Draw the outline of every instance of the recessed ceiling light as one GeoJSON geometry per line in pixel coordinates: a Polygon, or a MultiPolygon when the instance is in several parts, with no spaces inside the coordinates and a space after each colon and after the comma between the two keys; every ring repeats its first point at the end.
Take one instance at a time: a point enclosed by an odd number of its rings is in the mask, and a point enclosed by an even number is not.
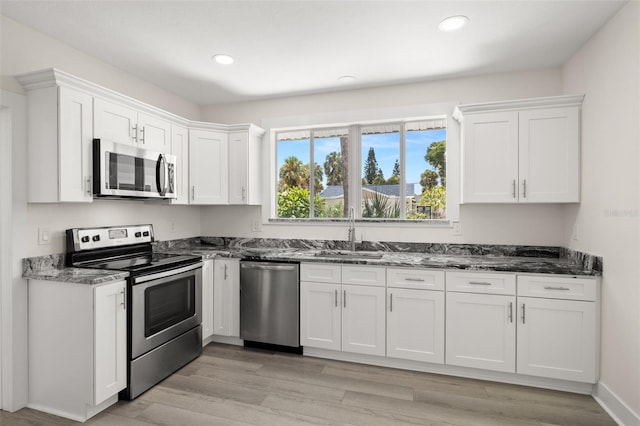
{"type": "Polygon", "coordinates": [[[346,84],[351,83],[356,81],[356,76],[346,75],[338,78],[338,81],[341,83],[346,84]]]}
{"type": "Polygon", "coordinates": [[[448,17],[441,21],[438,28],[442,31],[447,32],[454,31],[459,29],[466,25],[469,20],[469,18],[465,16],[461,15],[454,16],[448,17]]]}
{"type": "Polygon", "coordinates": [[[234,60],[230,55],[223,54],[217,54],[213,56],[213,60],[220,64],[225,65],[233,64],[234,60]]]}

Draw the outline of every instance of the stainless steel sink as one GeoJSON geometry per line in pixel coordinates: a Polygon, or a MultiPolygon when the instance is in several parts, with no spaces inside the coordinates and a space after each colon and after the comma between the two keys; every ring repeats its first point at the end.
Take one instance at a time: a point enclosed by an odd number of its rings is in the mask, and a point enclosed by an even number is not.
{"type": "Polygon", "coordinates": [[[331,250],[324,250],[315,254],[316,257],[340,259],[381,259],[384,255],[384,253],[377,252],[357,251],[331,250]]]}

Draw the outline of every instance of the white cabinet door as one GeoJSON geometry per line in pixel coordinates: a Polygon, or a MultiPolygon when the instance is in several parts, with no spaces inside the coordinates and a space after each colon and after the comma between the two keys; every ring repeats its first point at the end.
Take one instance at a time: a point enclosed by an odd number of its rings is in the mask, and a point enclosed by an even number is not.
{"type": "Polygon", "coordinates": [[[202,334],[203,340],[209,337],[213,334],[214,320],[214,260],[203,260],[202,275],[202,334]]]}
{"type": "Polygon", "coordinates": [[[142,148],[165,153],[170,152],[171,148],[171,124],[168,122],[146,114],[140,113],[138,115],[137,127],[138,131],[138,146],[142,148]]]}
{"type": "Polygon", "coordinates": [[[134,110],[121,105],[98,98],[94,98],[94,129],[93,134],[94,138],[104,139],[112,142],[135,146],[137,146],[136,138],[138,113],[134,110]]]}
{"type": "Polygon", "coordinates": [[[217,335],[239,337],[239,313],[240,309],[239,304],[239,261],[236,259],[215,259],[214,265],[213,306],[213,333],[217,335]]]}
{"type": "Polygon", "coordinates": [[[518,112],[495,112],[494,113],[472,114],[464,117],[463,149],[463,182],[462,203],[510,203],[517,202],[518,162],[518,112]]]}
{"type": "Polygon", "coordinates": [[[300,299],[300,335],[301,346],[337,350],[341,350],[341,284],[335,284],[308,282],[302,281],[301,286],[300,299]]]}
{"type": "Polygon", "coordinates": [[[445,319],[444,292],[440,291],[416,290],[410,289],[388,288],[387,339],[387,356],[391,357],[444,364],[444,337],[445,319]]]}
{"type": "Polygon", "coordinates": [[[532,203],[547,202],[579,202],[579,109],[574,107],[527,110],[519,112],[519,168],[520,188],[519,201],[532,203]]]}
{"type": "Polygon", "coordinates": [[[348,352],[384,356],[386,351],[385,343],[386,327],[385,287],[380,287],[353,285],[342,285],[343,298],[342,317],[342,350],[348,352]]]}
{"type": "Polygon", "coordinates": [[[59,177],[58,181],[59,189],[59,202],[92,202],[91,178],[92,174],[93,104],[93,99],[90,95],[64,87],[59,87],[59,94],[58,105],[59,111],[59,143],[58,163],[59,177]]]}
{"type": "Polygon", "coordinates": [[[171,200],[171,204],[185,205],[189,203],[189,155],[188,132],[186,128],[174,125],[171,125],[171,154],[176,156],[176,169],[175,174],[177,199],[171,200]]]}
{"type": "Polygon", "coordinates": [[[94,293],[94,404],[97,405],[126,387],[126,338],[127,334],[126,325],[126,282],[117,283],[96,287],[94,293]]]}
{"type": "Polygon", "coordinates": [[[248,133],[245,132],[241,133],[231,133],[229,136],[229,204],[248,204],[249,189],[248,184],[248,133]]]}
{"type": "Polygon", "coordinates": [[[517,373],[582,382],[593,383],[597,382],[596,365],[596,303],[592,302],[518,297],[518,318],[517,373]]]}
{"type": "Polygon", "coordinates": [[[515,297],[511,296],[447,292],[446,302],[446,364],[506,372],[515,372],[516,350],[515,297]]]}
{"type": "Polygon", "coordinates": [[[189,134],[189,172],[191,188],[191,204],[228,204],[228,135],[222,132],[191,130],[189,134]]]}

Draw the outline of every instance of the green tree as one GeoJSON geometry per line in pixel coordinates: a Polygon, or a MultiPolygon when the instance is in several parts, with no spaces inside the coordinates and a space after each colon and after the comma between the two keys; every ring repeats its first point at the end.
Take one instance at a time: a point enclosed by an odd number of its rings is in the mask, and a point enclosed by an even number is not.
{"type": "MultiPolygon", "coordinates": [[[[323,178],[323,172],[321,166],[315,163],[314,174],[314,193],[318,194],[325,188],[322,182],[323,178]]],[[[306,172],[307,182],[309,179],[309,165],[304,166],[306,172]]]]}
{"type": "Polygon", "coordinates": [[[400,205],[378,192],[374,192],[371,196],[365,198],[362,214],[363,217],[372,218],[398,218],[400,214],[400,205]]]}
{"type": "Polygon", "coordinates": [[[440,185],[446,188],[446,140],[436,142],[432,143],[428,148],[424,158],[436,171],[440,179],[440,185]]]}
{"type": "MultiPolygon", "coordinates": [[[[286,158],[279,171],[279,192],[282,192],[294,187],[305,188],[309,188],[309,181],[310,173],[308,164],[304,164],[296,157],[292,156],[287,158],[286,158]]],[[[314,191],[317,195],[324,188],[322,182],[323,175],[322,168],[316,163],[314,172],[314,191]]]]}
{"type": "Polygon", "coordinates": [[[400,160],[396,159],[393,168],[392,173],[392,177],[398,177],[399,179],[400,174],[399,161],[400,160]]]}
{"type": "Polygon", "coordinates": [[[400,183],[400,177],[396,175],[392,175],[386,182],[386,184],[390,185],[394,184],[396,185],[400,183]]]}
{"type": "Polygon", "coordinates": [[[423,192],[431,189],[438,185],[438,175],[435,171],[426,169],[421,175],[420,184],[423,188],[423,192]]]}
{"type": "Polygon", "coordinates": [[[364,169],[364,177],[369,184],[373,184],[376,177],[380,176],[382,175],[382,171],[379,167],[377,160],[376,159],[374,147],[370,147],[367,158],[365,162],[364,169]]]}
{"type": "Polygon", "coordinates": [[[323,165],[325,174],[327,178],[327,185],[342,185],[343,179],[342,174],[343,170],[342,157],[342,153],[333,151],[327,155],[325,161],[323,165]]]}
{"type": "Polygon", "coordinates": [[[419,201],[418,205],[431,206],[431,209],[433,218],[442,218],[446,217],[446,188],[443,186],[436,186],[432,188],[424,191],[419,201]]]}
{"type": "MultiPolygon", "coordinates": [[[[310,198],[308,189],[294,186],[284,191],[278,193],[278,217],[285,218],[308,218],[310,211],[310,198]]],[[[322,217],[322,214],[325,208],[325,201],[317,195],[314,198],[314,217],[322,217]]]]}

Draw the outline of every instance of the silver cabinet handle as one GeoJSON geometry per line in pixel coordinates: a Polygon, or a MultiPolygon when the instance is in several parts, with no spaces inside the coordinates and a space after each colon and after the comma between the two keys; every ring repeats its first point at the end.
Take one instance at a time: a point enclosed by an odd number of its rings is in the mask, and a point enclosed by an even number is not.
{"type": "Polygon", "coordinates": [[[137,143],[138,135],[138,128],[137,124],[132,127],[133,133],[132,137],[135,142],[137,143]]]}
{"type": "Polygon", "coordinates": [[[192,188],[192,201],[195,201],[195,185],[193,185],[192,188]]]}
{"type": "Polygon", "coordinates": [[[343,307],[346,308],[346,290],[344,290],[343,293],[343,307]]]}
{"type": "Polygon", "coordinates": [[[92,195],[92,188],[91,181],[92,183],[91,177],[86,177],[85,180],[85,190],[87,195],[90,196],[92,195]]]}
{"type": "Polygon", "coordinates": [[[390,293],[390,312],[392,312],[393,308],[393,295],[394,294],[390,293]]]}
{"type": "Polygon", "coordinates": [[[515,178],[512,182],[512,198],[516,199],[516,181],[515,178]]]}
{"type": "Polygon", "coordinates": [[[569,291],[570,289],[570,288],[559,286],[545,286],[544,289],[547,290],[556,290],[569,291]]]}
{"type": "Polygon", "coordinates": [[[469,284],[472,285],[478,285],[487,286],[491,286],[492,284],[488,282],[484,282],[470,281],[469,284]]]}
{"type": "Polygon", "coordinates": [[[406,277],[405,280],[406,281],[419,282],[423,282],[426,280],[419,278],[406,277]]]}
{"type": "Polygon", "coordinates": [[[523,181],[523,197],[526,198],[527,196],[527,182],[525,178],[523,181]]]}
{"type": "Polygon", "coordinates": [[[245,201],[246,199],[246,189],[243,185],[242,190],[242,201],[245,201]]]}
{"type": "Polygon", "coordinates": [[[144,135],[145,133],[145,128],[143,127],[139,129],[140,137],[139,142],[142,142],[144,145],[145,141],[144,135]]]}
{"type": "Polygon", "coordinates": [[[513,302],[510,302],[509,305],[509,311],[508,318],[510,323],[513,323],[513,302]]]}
{"type": "Polygon", "coordinates": [[[227,280],[228,276],[228,266],[226,263],[224,266],[224,280],[227,280]]]}
{"type": "Polygon", "coordinates": [[[122,296],[122,301],[120,304],[123,308],[123,310],[126,310],[126,290],[127,289],[123,288],[120,293],[122,296]]]}
{"type": "Polygon", "coordinates": [[[338,290],[336,290],[338,289],[334,290],[335,302],[335,307],[338,307],[338,290]]]}
{"type": "Polygon", "coordinates": [[[522,307],[522,313],[521,317],[522,321],[522,324],[525,324],[525,305],[523,302],[522,307]]]}

